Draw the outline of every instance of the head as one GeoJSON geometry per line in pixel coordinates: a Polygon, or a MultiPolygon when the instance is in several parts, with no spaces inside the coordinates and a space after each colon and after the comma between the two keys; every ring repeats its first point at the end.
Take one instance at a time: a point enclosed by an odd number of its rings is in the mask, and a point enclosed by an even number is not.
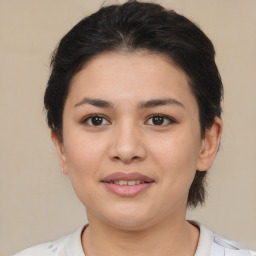
{"type": "MultiPolygon", "coordinates": [[[[125,54],[134,54],[142,52],[162,56],[170,61],[174,65],[185,73],[188,82],[189,88],[198,106],[198,121],[200,128],[200,135],[203,140],[207,132],[213,125],[217,117],[221,118],[221,104],[223,88],[220,76],[214,59],[215,53],[213,45],[207,37],[196,25],[186,18],[171,10],[167,10],[159,5],[151,3],[141,3],[133,0],[121,5],[113,5],[101,8],[99,11],[83,19],[68,32],[61,40],[53,55],[51,65],[51,72],[44,98],[45,108],[47,112],[48,124],[52,131],[57,137],[61,144],[66,140],[63,134],[63,113],[66,100],[70,92],[72,80],[95,57],[110,53],[125,54]]],[[[207,170],[197,170],[189,190],[187,205],[191,207],[195,207],[205,201],[205,181],[207,170]]]]}

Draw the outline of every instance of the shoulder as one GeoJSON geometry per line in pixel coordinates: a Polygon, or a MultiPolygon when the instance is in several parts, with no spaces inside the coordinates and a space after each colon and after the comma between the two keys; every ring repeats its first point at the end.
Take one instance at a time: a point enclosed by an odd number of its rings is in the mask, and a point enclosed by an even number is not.
{"type": "Polygon", "coordinates": [[[84,227],[83,227],[79,229],[74,233],[61,238],[55,241],[41,244],[28,248],[14,255],[15,256],[68,256],[75,255],[80,256],[84,256],[84,255],[81,242],[81,232],[83,231],[84,227]]]}
{"type": "Polygon", "coordinates": [[[58,255],[59,252],[64,248],[66,243],[69,238],[69,236],[67,236],[52,242],[40,244],[26,249],[13,256],[29,256],[36,255],[40,256],[42,255],[47,256],[58,255]]]}
{"type": "Polygon", "coordinates": [[[223,252],[224,253],[223,255],[230,256],[256,256],[256,252],[242,248],[242,247],[239,243],[232,241],[231,241],[216,234],[214,234],[213,237],[213,239],[211,251],[211,256],[220,255],[222,255],[221,253],[223,252]]]}
{"type": "Polygon", "coordinates": [[[195,256],[249,256],[256,256],[256,252],[244,249],[237,243],[233,241],[231,241],[216,234],[204,226],[200,223],[195,221],[188,221],[192,224],[198,227],[200,231],[200,235],[197,250],[195,256]]]}

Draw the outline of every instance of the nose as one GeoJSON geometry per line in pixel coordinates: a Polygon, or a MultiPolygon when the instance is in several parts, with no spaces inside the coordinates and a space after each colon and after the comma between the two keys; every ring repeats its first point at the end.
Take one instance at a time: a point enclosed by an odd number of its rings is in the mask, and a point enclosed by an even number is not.
{"type": "Polygon", "coordinates": [[[130,122],[125,122],[116,127],[116,128],[113,132],[114,135],[111,139],[111,146],[109,152],[109,156],[112,160],[116,161],[120,161],[124,163],[124,164],[128,164],[135,161],[141,161],[145,159],[146,155],[146,149],[143,142],[143,136],[139,128],[135,125],[130,122]]]}

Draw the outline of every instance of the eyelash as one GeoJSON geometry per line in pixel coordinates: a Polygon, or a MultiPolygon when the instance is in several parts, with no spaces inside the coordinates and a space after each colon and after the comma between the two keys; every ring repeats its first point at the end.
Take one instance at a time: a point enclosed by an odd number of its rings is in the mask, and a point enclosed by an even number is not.
{"type": "Polygon", "coordinates": [[[176,120],[173,118],[172,118],[169,116],[161,114],[155,114],[151,115],[148,119],[148,120],[155,117],[160,117],[166,119],[164,120],[168,120],[168,124],[162,125],[152,125],[155,126],[164,126],[176,123],[176,120]]]}
{"type": "MultiPolygon", "coordinates": [[[[98,114],[94,114],[90,115],[83,119],[81,123],[90,126],[94,127],[98,127],[102,126],[102,124],[98,125],[88,124],[88,120],[90,120],[94,117],[100,117],[106,120],[108,119],[103,116],[104,115],[98,114]]],[[[163,119],[168,120],[168,124],[172,124],[176,123],[176,120],[173,118],[172,118],[169,116],[161,114],[154,114],[150,116],[149,117],[147,120],[151,120],[149,119],[156,117],[165,118],[163,119]]],[[[160,124],[162,125],[154,125],[154,124],[151,126],[158,126],[156,127],[166,126],[166,124],[164,125],[160,124]]]]}
{"type": "MultiPolygon", "coordinates": [[[[82,124],[84,124],[88,125],[88,120],[92,119],[94,117],[100,117],[106,120],[107,120],[103,115],[97,114],[93,114],[88,116],[82,120],[82,124]]],[[[90,124],[89,125],[89,126],[96,127],[98,126],[90,124]]],[[[100,124],[99,126],[101,126],[100,124]]]]}

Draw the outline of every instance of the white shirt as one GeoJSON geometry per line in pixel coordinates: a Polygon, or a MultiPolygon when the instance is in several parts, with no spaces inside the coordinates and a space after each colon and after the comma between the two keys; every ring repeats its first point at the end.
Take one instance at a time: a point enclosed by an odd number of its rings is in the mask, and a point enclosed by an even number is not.
{"type": "MultiPolygon", "coordinates": [[[[196,252],[194,256],[256,256],[256,252],[247,250],[241,249],[234,245],[226,239],[222,238],[211,231],[198,222],[191,222],[198,226],[200,230],[200,234],[198,246],[196,252]]],[[[37,245],[33,247],[24,250],[13,256],[85,256],[82,246],[81,239],[81,234],[85,227],[82,227],[74,233],[52,242],[37,245]]]]}

